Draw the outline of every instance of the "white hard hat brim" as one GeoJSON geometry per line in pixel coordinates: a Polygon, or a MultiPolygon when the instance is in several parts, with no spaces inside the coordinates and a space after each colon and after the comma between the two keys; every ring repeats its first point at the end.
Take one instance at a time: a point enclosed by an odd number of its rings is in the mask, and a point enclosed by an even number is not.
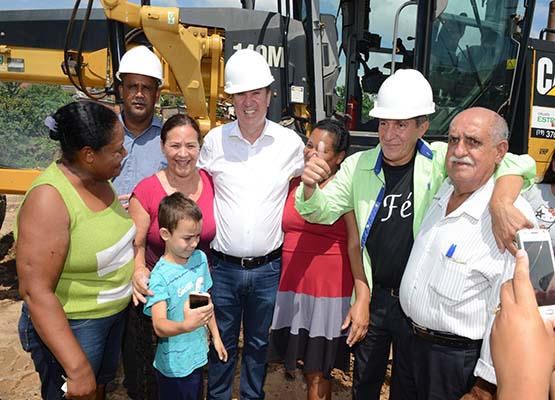
{"type": "Polygon", "coordinates": [[[150,77],[154,79],[158,82],[158,87],[162,87],[164,83],[164,80],[155,76],[147,74],[135,72],[119,72],[119,70],[116,74],[116,78],[121,82],[123,82],[123,75],[128,74],[134,74],[146,76],[150,77]]]}
{"type": "Polygon", "coordinates": [[[227,85],[224,89],[225,93],[230,94],[235,94],[255,90],[265,88],[271,85],[275,80],[272,75],[266,80],[262,86],[260,86],[260,82],[257,82],[255,86],[249,84],[241,85],[234,84],[227,85]]]}
{"type": "Polygon", "coordinates": [[[369,111],[369,115],[375,118],[384,119],[401,120],[410,119],[424,115],[429,115],[435,113],[435,104],[434,106],[417,109],[396,110],[394,109],[382,107],[375,107],[369,111]]]}

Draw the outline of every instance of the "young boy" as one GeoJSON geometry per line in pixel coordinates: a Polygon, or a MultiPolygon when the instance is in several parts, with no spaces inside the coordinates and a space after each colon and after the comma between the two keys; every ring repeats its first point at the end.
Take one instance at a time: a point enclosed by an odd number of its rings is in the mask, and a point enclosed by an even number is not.
{"type": "Polygon", "coordinates": [[[152,271],[150,277],[149,288],[155,293],[147,298],[144,313],[151,316],[155,333],[159,338],[153,365],[156,369],[159,385],[159,396],[161,400],[171,399],[196,400],[202,392],[202,367],[207,364],[207,356],[208,348],[206,326],[210,329],[214,346],[221,360],[227,362],[227,352],[221,340],[214,315],[212,303],[198,308],[190,309],[189,295],[191,291],[206,292],[212,285],[206,255],[196,248],[199,241],[202,225],[202,213],[197,204],[177,191],[161,201],[158,212],[160,234],[165,243],[165,252],[152,271]]]}

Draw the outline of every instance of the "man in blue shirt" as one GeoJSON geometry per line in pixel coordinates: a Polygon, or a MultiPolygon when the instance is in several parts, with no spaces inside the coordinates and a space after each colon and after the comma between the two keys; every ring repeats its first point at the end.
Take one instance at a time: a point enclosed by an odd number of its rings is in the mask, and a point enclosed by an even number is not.
{"type": "Polygon", "coordinates": [[[166,167],[166,160],[161,150],[160,141],[160,134],[162,123],[154,114],[155,106],[159,99],[161,87],[163,83],[162,67],[158,58],[146,46],[138,46],[125,53],[121,60],[119,70],[116,76],[121,82],[119,92],[123,102],[120,118],[125,131],[124,146],[128,153],[127,157],[123,160],[121,174],[112,180],[120,200],[126,208],[130,196],[136,185],[143,179],[166,167]]]}
{"type": "MultiPolygon", "coordinates": [[[[122,58],[116,76],[121,82],[119,93],[123,101],[122,111],[119,116],[124,128],[124,146],[129,155],[122,161],[121,174],[112,181],[122,204],[126,207],[132,192],[137,184],[143,179],[166,167],[166,160],[161,150],[160,137],[162,123],[155,115],[155,105],[158,101],[163,83],[162,66],[157,56],[144,46],[137,46],[126,52],[122,58]]],[[[146,354],[148,349],[155,349],[151,324],[143,313],[141,307],[130,306],[122,348],[123,364],[125,377],[124,382],[129,397],[134,400],[157,399],[158,394],[155,375],[150,361],[155,354],[146,354]]]]}

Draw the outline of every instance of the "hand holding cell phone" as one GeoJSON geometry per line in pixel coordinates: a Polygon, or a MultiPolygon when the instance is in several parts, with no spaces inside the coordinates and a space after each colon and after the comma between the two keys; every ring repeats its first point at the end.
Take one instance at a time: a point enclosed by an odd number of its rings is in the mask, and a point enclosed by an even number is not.
{"type": "Polygon", "coordinates": [[[184,318],[183,323],[185,332],[190,332],[208,324],[213,315],[213,305],[210,301],[210,297],[208,293],[191,292],[188,299],[184,304],[184,318]]]}

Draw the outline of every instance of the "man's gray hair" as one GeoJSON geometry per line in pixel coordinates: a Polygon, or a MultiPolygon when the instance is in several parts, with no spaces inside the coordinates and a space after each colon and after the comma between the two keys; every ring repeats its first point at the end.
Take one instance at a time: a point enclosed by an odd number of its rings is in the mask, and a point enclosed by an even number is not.
{"type": "Polygon", "coordinates": [[[428,121],[429,121],[429,119],[428,115],[422,115],[414,118],[417,127],[421,126],[422,124],[428,121]]]}
{"type": "Polygon", "coordinates": [[[508,140],[509,129],[506,121],[503,117],[496,113],[492,116],[493,120],[491,126],[491,137],[496,144],[504,140],[508,140]]]}

